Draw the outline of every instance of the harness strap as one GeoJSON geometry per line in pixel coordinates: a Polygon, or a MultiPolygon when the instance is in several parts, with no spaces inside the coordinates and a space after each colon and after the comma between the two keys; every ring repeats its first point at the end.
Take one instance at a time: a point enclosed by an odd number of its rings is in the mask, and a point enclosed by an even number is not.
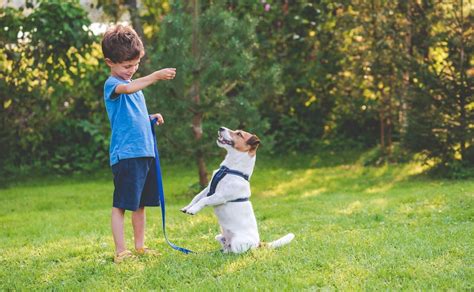
{"type": "Polygon", "coordinates": [[[249,181],[249,176],[239,171],[230,169],[224,166],[220,167],[223,168],[225,168],[227,173],[239,176],[243,178],[248,181],[249,181]]]}
{"type": "MultiPolygon", "coordinates": [[[[206,196],[208,197],[214,194],[216,190],[216,188],[219,182],[228,174],[236,175],[241,177],[248,181],[249,180],[249,176],[239,171],[230,169],[229,168],[225,166],[221,166],[212,179],[211,182],[209,191],[206,196]]],[[[249,200],[248,196],[247,198],[240,198],[227,202],[244,202],[249,200]]]]}
{"type": "Polygon", "coordinates": [[[151,128],[153,136],[154,147],[155,157],[155,165],[156,173],[157,187],[158,191],[161,210],[162,218],[162,227],[164,236],[166,241],[173,249],[177,250],[186,254],[195,253],[190,250],[176,245],[170,242],[167,237],[165,223],[165,203],[163,186],[162,175],[161,171],[159,155],[154,127],[158,119],[153,119],[151,122],[151,128]]]}
{"type": "Polygon", "coordinates": [[[227,202],[244,202],[249,201],[249,200],[248,196],[247,198],[241,198],[229,201],[227,202]]]}

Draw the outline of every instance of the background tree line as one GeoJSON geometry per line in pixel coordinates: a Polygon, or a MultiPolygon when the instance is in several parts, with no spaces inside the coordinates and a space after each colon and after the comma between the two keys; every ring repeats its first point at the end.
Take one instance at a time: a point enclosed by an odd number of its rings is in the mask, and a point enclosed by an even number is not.
{"type": "MultiPolygon", "coordinates": [[[[452,0],[442,1],[429,0],[273,1],[236,0],[218,1],[164,1],[98,0],[90,9],[101,9],[107,17],[104,21],[118,21],[123,14],[129,15],[130,22],[143,38],[147,52],[140,74],[171,65],[179,69],[175,81],[158,84],[145,92],[149,110],[162,112],[167,122],[160,130],[160,150],[165,159],[196,161],[201,186],[207,182],[206,162],[215,152],[215,132],[220,125],[253,131],[264,137],[262,150],[268,153],[314,152],[327,147],[341,151],[348,148],[373,149],[367,163],[377,164],[407,160],[415,153],[439,173],[457,177],[469,175],[468,169],[474,165],[473,127],[473,85],[474,73],[472,13],[473,1],[452,0]]],[[[102,99],[102,87],[108,72],[101,59],[100,38],[91,32],[87,12],[75,1],[28,1],[20,8],[3,7],[0,11],[0,172],[6,175],[33,168],[62,172],[90,170],[107,166],[109,126],[102,99]]]]}

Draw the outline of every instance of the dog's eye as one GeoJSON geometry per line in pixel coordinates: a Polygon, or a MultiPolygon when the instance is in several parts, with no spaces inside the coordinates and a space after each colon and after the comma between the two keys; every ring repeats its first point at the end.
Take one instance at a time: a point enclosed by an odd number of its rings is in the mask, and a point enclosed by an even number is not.
{"type": "Polygon", "coordinates": [[[243,136],[241,132],[238,132],[237,135],[243,138],[243,136]]]}

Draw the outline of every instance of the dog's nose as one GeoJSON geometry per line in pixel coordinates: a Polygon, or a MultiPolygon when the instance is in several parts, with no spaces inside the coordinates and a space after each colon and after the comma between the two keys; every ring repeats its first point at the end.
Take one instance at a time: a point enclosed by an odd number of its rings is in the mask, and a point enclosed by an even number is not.
{"type": "Polygon", "coordinates": [[[225,128],[224,127],[220,127],[219,130],[219,132],[221,132],[225,130],[225,128]]]}

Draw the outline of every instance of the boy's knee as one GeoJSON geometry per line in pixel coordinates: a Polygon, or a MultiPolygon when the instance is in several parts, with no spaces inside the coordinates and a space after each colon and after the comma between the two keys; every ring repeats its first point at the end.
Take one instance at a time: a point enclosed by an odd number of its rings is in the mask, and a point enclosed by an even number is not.
{"type": "Polygon", "coordinates": [[[145,207],[143,206],[144,207],[140,207],[136,210],[132,212],[139,212],[140,213],[145,211],[145,207]]]}
{"type": "Polygon", "coordinates": [[[125,214],[123,213],[125,213],[125,209],[122,208],[112,207],[112,212],[117,213],[125,214]]]}

